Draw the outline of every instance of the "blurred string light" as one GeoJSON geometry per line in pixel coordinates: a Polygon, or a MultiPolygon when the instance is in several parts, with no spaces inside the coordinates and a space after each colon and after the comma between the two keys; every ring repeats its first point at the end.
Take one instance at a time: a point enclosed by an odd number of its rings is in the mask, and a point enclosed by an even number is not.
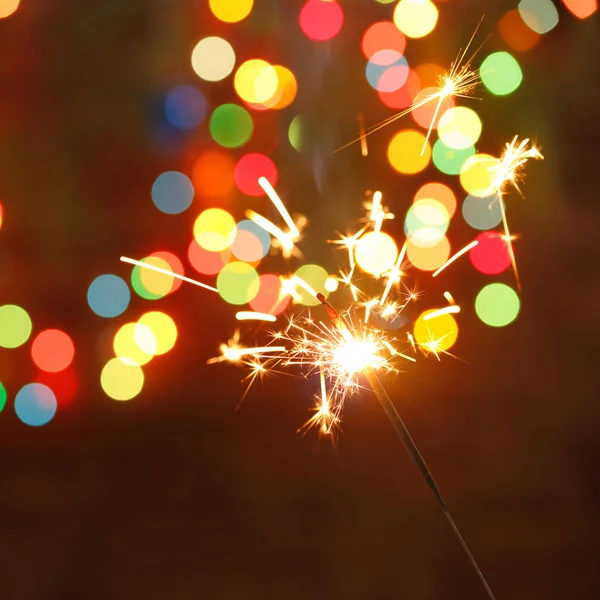
{"type": "Polygon", "coordinates": [[[0,306],[0,347],[11,349],[19,347],[26,343],[30,336],[32,331],[32,322],[30,317],[26,310],[19,306],[11,304],[0,306]]]}
{"type": "Polygon", "coordinates": [[[506,95],[515,91],[521,84],[523,77],[521,68],[517,60],[507,52],[501,52],[490,54],[482,63],[480,69],[480,77],[485,87],[491,92],[496,95],[506,95]]]}
{"type": "Polygon", "coordinates": [[[12,15],[16,11],[20,4],[20,0],[0,0],[0,19],[8,17],[12,15]]]}
{"type": "Polygon", "coordinates": [[[501,233],[494,231],[485,231],[477,237],[478,244],[469,251],[471,263],[479,272],[490,275],[495,275],[507,270],[511,264],[511,258],[509,242],[501,233]]]}
{"type": "Polygon", "coordinates": [[[181,285],[181,281],[170,274],[172,273],[182,275],[183,271],[182,263],[176,255],[170,252],[162,251],[157,251],[142,259],[142,262],[155,267],[155,269],[143,269],[136,265],[132,271],[131,280],[132,287],[137,294],[141,297],[148,300],[157,300],[177,290],[181,285]]]}
{"type": "Polygon", "coordinates": [[[271,100],[277,92],[279,84],[279,78],[276,70],[271,64],[264,60],[260,59],[250,59],[241,64],[236,71],[234,78],[234,87],[236,92],[241,99],[250,104],[262,104],[271,100]]]}
{"type": "Polygon", "coordinates": [[[55,415],[57,408],[57,402],[55,394],[48,386],[38,383],[31,383],[22,387],[16,395],[14,405],[17,416],[24,423],[31,426],[39,426],[44,425],[51,421],[55,415]]]}
{"type": "Polygon", "coordinates": [[[506,43],[514,50],[520,52],[526,51],[534,47],[542,37],[530,28],[524,22],[518,9],[515,8],[507,12],[500,20],[498,24],[500,33],[506,43]]]}
{"type": "Polygon", "coordinates": [[[585,19],[589,17],[598,10],[598,0],[563,0],[563,3],[568,10],[575,16],[580,19],[585,19]]]}
{"type": "Polygon", "coordinates": [[[0,412],[2,412],[6,404],[7,400],[7,394],[5,386],[0,381],[0,412]]]}
{"type": "Polygon", "coordinates": [[[261,177],[266,178],[273,186],[276,185],[278,178],[278,172],[276,167],[272,160],[266,155],[259,153],[250,153],[241,157],[235,166],[234,175],[235,184],[240,191],[249,196],[262,196],[265,192],[258,182],[261,177]]]}
{"type": "Polygon", "coordinates": [[[208,200],[223,200],[228,198],[235,188],[234,174],[235,162],[230,154],[220,149],[208,149],[197,158],[193,166],[192,173],[192,180],[197,194],[201,197],[208,200]]]}
{"type": "Polygon", "coordinates": [[[422,38],[432,32],[436,25],[438,18],[438,10],[433,2],[429,0],[400,0],[394,10],[393,19],[398,29],[410,38],[422,38]]]}
{"type": "Polygon", "coordinates": [[[153,185],[151,191],[152,200],[155,206],[162,212],[168,214],[179,214],[185,211],[191,206],[194,196],[194,187],[189,177],[177,171],[167,171],[158,176],[153,185]]]}
{"type": "Polygon", "coordinates": [[[503,327],[513,322],[516,318],[520,310],[520,302],[518,294],[510,287],[501,283],[492,283],[487,285],[477,294],[475,302],[475,311],[479,318],[487,325],[493,327],[503,327]]]}
{"type": "Polygon", "coordinates": [[[236,56],[233,48],[229,42],[221,37],[210,36],[202,39],[197,43],[192,52],[191,59],[192,68],[198,76],[205,81],[214,82],[221,81],[231,74],[235,66],[236,56]]]}
{"type": "Polygon", "coordinates": [[[182,130],[192,130],[199,126],[206,118],[208,107],[206,99],[200,90],[192,86],[186,85],[174,87],[167,95],[165,102],[165,114],[170,124],[182,130]]]}
{"type": "Polygon", "coordinates": [[[499,225],[502,220],[502,213],[501,202],[503,202],[495,193],[494,195],[482,198],[468,195],[463,202],[462,207],[462,214],[465,220],[472,228],[480,230],[489,230],[499,225]]]}
{"type": "Polygon", "coordinates": [[[431,157],[431,148],[429,144],[425,142],[425,135],[418,131],[414,130],[402,130],[394,135],[388,145],[387,153],[388,161],[393,168],[400,173],[405,174],[415,174],[424,170],[429,164],[431,157]],[[421,154],[424,143],[425,143],[425,151],[421,154]]]}
{"type": "Polygon", "coordinates": [[[103,274],[95,278],[88,288],[87,295],[87,302],[92,311],[101,317],[108,318],[113,318],[122,314],[127,308],[131,298],[131,294],[127,283],[119,276],[112,274],[103,274]]]}
{"type": "Polygon", "coordinates": [[[123,401],[129,400],[138,395],[142,390],[144,383],[144,374],[140,366],[132,362],[126,362],[118,358],[112,358],[106,363],[101,372],[100,380],[103,391],[112,399],[123,401]]]}
{"type": "Polygon", "coordinates": [[[252,135],[254,127],[252,118],[248,112],[243,108],[235,104],[223,104],[215,109],[210,119],[209,128],[211,136],[216,143],[225,148],[237,148],[246,144],[250,139],[252,135]]]}
{"type": "Polygon", "coordinates": [[[34,339],[31,348],[31,353],[33,361],[40,370],[52,373],[56,373],[64,370],[70,366],[74,358],[75,352],[75,346],[70,336],[63,331],[55,329],[42,330],[34,339]]]}
{"type": "Polygon", "coordinates": [[[539,34],[544,34],[552,30],[559,23],[559,14],[552,0],[520,0],[518,7],[519,12],[523,20],[531,30],[539,34]]]}
{"type": "Polygon", "coordinates": [[[253,8],[254,0],[209,0],[209,6],[211,11],[216,18],[224,22],[231,23],[235,23],[243,20],[249,15],[253,8]]]}
{"type": "Polygon", "coordinates": [[[309,39],[316,41],[325,41],[333,38],[339,33],[343,25],[344,19],[344,15],[340,4],[335,0],[308,0],[302,7],[299,17],[299,24],[302,31],[309,39]]]}

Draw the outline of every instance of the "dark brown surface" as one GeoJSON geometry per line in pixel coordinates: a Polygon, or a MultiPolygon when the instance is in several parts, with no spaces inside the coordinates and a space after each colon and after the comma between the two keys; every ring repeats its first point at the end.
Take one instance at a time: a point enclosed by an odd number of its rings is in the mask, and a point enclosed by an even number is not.
{"type": "MultiPolygon", "coordinates": [[[[76,340],[80,394],[47,426],[37,430],[20,424],[9,407],[0,416],[0,597],[7,600],[136,599],[406,599],[485,598],[484,592],[436,504],[373,397],[366,393],[349,403],[337,447],[293,433],[304,420],[317,382],[279,378],[253,389],[236,413],[242,372],[226,366],[205,367],[219,342],[231,335],[233,311],[213,297],[186,287],[160,304],[182,325],[176,349],[149,368],[147,390],[129,404],[113,403],[100,392],[98,378],[104,354],[98,348],[103,326],[84,303],[87,286],[99,272],[119,272],[118,255],[169,249],[183,254],[191,216],[171,221],[152,207],[148,191],[157,174],[168,167],[186,170],[208,140],[200,133],[168,155],[156,136],[156,107],[171,84],[195,81],[188,67],[189,51],[201,36],[225,30],[190,2],[122,0],[23,0],[19,13],[0,23],[0,198],[7,214],[0,235],[0,301],[25,304],[38,325],[64,327],[76,340]]],[[[511,219],[522,236],[516,247],[523,282],[522,311],[516,324],[502,330],[487,329],[473,316],[472,299],[485,280],[465,264],[456,266],[433,290],[449,289],[464,307],[456,360],[429,361],[384,382],[431,469],[456,520],[499,600],[597,599],[600,589],[598,572],[600,419],[598,383],[599,277],[597,148],[598,144],[598,18],[580,22],[566,15],[540,46],[520,57],[526,78],[519,93],[502,100],[483,93],[484,149],[493,150],[517,133],[538,137],[547,160],[531,166],[524,188],[527,198],[510,197],[511,219]]],[[[394,176],[384,164],[361,160],[358,151],[331,155],[332,148],[351,137],[359,107],[376,121],[383,113],[366,90],[355,39],[368,23],[387,16],[382,7],[365,0],[349,10],[344,37],[331,55],[305,54],[299,34],[284,43],[300,3],[256,2],[278,8],[274,22],[279,27],[250,35],[231,27],[233,46],[292,65],[300,80],[311,72],[298,107],[318,112],[316,144],[309,160],[283,148],[276,151],[281,183],[295,207],[311,217],[310,239],[325,240],[360,214],[354,199],[376,183],[401,209],[419,182],[394,176]]],[[[425,58],[448,62],[485,11],[492,31],[501,3],[455,1],[444,3],[453,26],[414,46],[425,58]]],[[[0,350],[0,377],[13,391],[32,374],[27,352],[0,350]]],[[[304,248],[309,261],[330,250],[319,242],[304,248]]],[[[386,144],[387,133],[370,141],[373,155],[386,144]]],[[[241,214],[245,201],[240,195],[230,205],[241,214]]],[[[496,35],[487,43],[490,50],[504,47],[496,35]]]]}

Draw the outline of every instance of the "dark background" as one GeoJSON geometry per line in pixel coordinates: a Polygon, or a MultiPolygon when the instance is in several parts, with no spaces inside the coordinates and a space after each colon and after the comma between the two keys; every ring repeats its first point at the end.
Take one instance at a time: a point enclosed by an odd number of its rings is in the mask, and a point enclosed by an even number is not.
{"type": "MultiPolygon", "coordinates": [[[[201,150],[211,145],[205,125],[188,136],[165,134],[161,102],[169,88],[182,83],[199,85],[213,107],[234,97],[231,84],[203,85],[188,66],[191,49],[205,35],[225,35],[235,46],[238,62],[257,55],[292,68],[301,86],[296,102],[284,114],[257,115],[258,133],[245,150],[265,151],[269,135],[279,132],[280,145],[271,153],[280,171],[279,192],[312,222],[303,247],[307,260],[328,261],[331,249],[323,242],[360,216],[363,191],[377,186],[400,215],[422,180],[396,175],[383,159],[386,141],[400,125],[369,138],[370,158],[362,159],[357,147],[332,156],[333,150],[356,134],[356,114],[362,110],[370,123],[389,116],[365,82],[359,40],[367,24],[390,17],[392,8],[368,0],[342,2],[347,18],[342,33],[332,43],[316,44],[303,37],[296,24],[301,2],[258,0],[250,20],[236,25],[222,25],[193,0],[23,0],[15,15],[0,21],[0,197],[6,218],[0,231],[0,301],[20,304],[32,315],[35,327],[61,327],[75,339],[79,394],[49,425],[32,429],[19,422],[10,406],[10,397],[35,374],[27,349],[0,350],[0,378],[9,390],[9,404],[0,416],[0,597],[8,600],[132,599],[485,598],[485,593],[446,522],[372,395],[364,392],[349,403],[336,445],[294,433],[307,416],[316,382],[280,377],[254,387],[236,413],[244,373],[229,365],[205,366],[233,329],[233,309],[217,297],[186,286],[158,306],[175,317],[180,331],[176,348],[146,367],[147,387],[129,403],[116,403],[101,393],[98,376],[114,329],[88,310],[87,285],[101,272],[129,272],[117,259],[167,248],[184,257],[193,215],[169,217],[158,212],[150,201],[150,185],[163,169],[188,171],[201,150]],[[288,120],[300,110],[315,116],[310,152],[301,156],[285,140],[288,120]]],[[[522,281],[522,310],[514,325],[498,330],[485,327],[475,316],[471,304],[486,278],[473,272],[467,261],[450,269],[436,284],[416,275],[420,287],[439,293],[448,288],[462,305],[460,338],[453,351],[460,358],[420,362],[385,383],[435,475],[457,522],[499,600],[598,598],[600,395],[598,392],[599,274],[598,240],[599,71],[598,15],[580,22],[560,7],[561,21],[532,51],[517,55],[526,76],[520,89],[507,98],[481,91],[477,109],[485,124],[480,149],[494,153],[516,133],[538,139],[547,160],[529,165],[524,200],[513,194],[508,201],[512,228],[522,235],[516,246],[522,281]]],[[[497,31],[498,18],[517,2],[447,0],[435,32],[406,51],[418,60],[449,64],[485,12],[482,37],[492,34],[482,53],[506,48],[497,31]]],[[[239,218],[248,202],[240,193],[228,208],[239,218]]],[[[149,305],[138,297],[118,323],[149,305]]],[[[468,241],[468,232],[456,229],[454,239],[468,241]]],[[[197,199],[194,214],[209,205],[197,199]]],[[[510,273],[495,279],[512,283],[510,273]]]]}

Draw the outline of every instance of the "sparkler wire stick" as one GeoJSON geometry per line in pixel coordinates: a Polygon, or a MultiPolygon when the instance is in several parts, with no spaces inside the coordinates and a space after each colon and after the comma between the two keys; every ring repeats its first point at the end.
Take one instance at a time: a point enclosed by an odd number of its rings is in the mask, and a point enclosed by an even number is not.
{"type": "Polygon", "coordinates": [[[375,370],[367,370],[364,374],[367,381],[378,400],[409,455],[412,461],[418,469],[436,498],[462,547],[479,577],[491,600],[496,600],[492,591],[453,519],[444,501],[440,491],[426,463],[418,449],[401,417],[382,384],[375,370]]]}

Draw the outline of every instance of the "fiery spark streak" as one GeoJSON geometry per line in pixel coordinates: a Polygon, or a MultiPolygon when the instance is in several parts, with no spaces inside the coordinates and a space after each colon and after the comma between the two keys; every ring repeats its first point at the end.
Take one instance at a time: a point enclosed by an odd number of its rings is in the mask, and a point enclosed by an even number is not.
{"type": "Polygon", "coordinates": [[[444,270],[451,264],[463,255],[480,243],[476,239],[460,250],[451,257],[431,275],[435,277],[444,270]]]}
{"type": "Polygon", "coordinates": [[[174,278],[190,283],[199,287],[218,293],[218,289],[203,283],[194,279],[183,276],[169,270],[147,263],[123,256],[119,258],[123,262],[127,263],[167,275],[174,278]]]}
{"type": "Polygon", "coordinates": [[[456,305],[451,305],[446,307],[445,307],[428,314],[423,317],[424,322],[446,314],[455,314],[460,312],[460,307],[456,305]]]}
{"type": "Polygon", "coordinates": [[[271,322],[275,322],[277,319],[275,315],[270,314],[251,311],[238,311],[235,316],[237,320],[241,321],[252,320],[271,322]]]}
{"type": "Polygon", "coordinates": [[[528,137],[519,142],[517,134],[510,143],[506,143],[504,151],[497,164],[490,168],[492,176],[492,183],[483,196],[487,196],[496,192],[500,206],[505,240],[508,246],[513,271],[519,291],[521,286],[512,242],[513,238],[509,230],[503,198],[509,186],[513,187],[523,196],[518,184],[519,180],[522,179],[524,166],[529,159],[543,160],[543,155],[535,146],[531,145],[528,137]]]}
{"type": "Polygon", "coordinates": [[[264,177],[259,177],[258,182],[272,202],[284,220],[289,229],[292,239],[297,238],[301,235],[299,231],[282,201],[269,181],[264,177]]]}
{"type": "Polygon", "coordinates": [[[439,78],[438,85],[436,91],[414,103],[408,108],[393,115],[384,120],[369,127],[357,138],[338,148],[335,152],[338,152],[359,141],[361,142],[367,137],[417,109],[433,101],[438,100],[436,105],[421,152],[423,155],[436,119],[439,113],[442,104],[445,100],[457,97],[465,98],[470,97],[479,84],[480,77],[477,70],[472,69],[472,63],[481,45],[467,61],[463,62],[484,17],[482,17],[464,50],[460,50],[457,58],[452,64],[448,72],[439,78]]]}

